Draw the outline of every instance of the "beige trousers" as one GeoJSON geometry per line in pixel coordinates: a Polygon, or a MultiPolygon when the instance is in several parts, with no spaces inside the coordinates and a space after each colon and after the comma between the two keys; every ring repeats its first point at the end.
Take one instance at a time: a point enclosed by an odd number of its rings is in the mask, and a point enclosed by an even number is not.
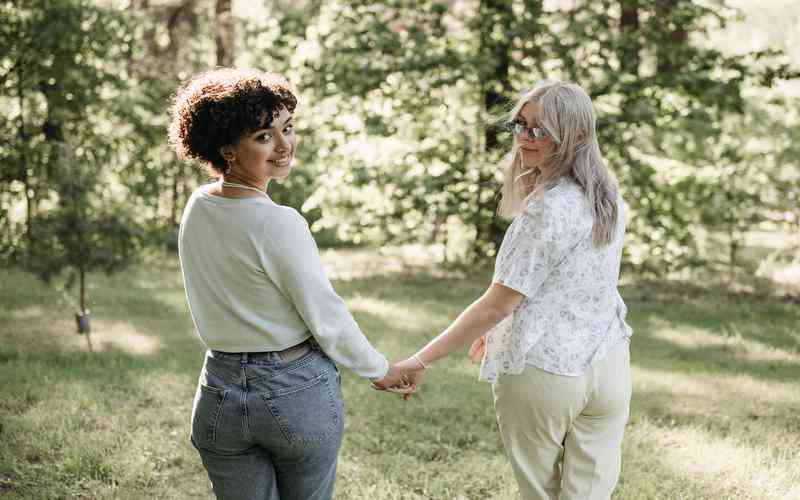
{"type": "Polygon", "coordinates": [[[596,363],[581,377],[569,377],[552,374],[530,366],[520,375],[503,375],[493,384],[494,399],[500,432],[520,489],[521,497],[526,500],[606,500],[610,498],[619,476],[621,460],[621,442],[628,417],[631,392],[629,345],[627,340],[620,343],[603,359],[596,363]]]}

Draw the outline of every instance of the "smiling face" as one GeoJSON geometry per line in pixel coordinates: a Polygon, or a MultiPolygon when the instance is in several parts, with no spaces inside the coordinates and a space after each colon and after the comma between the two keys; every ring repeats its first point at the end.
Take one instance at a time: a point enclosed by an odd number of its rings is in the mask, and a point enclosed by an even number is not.
{"type": "MultiPolygon", "coordinates": [[[[523,165],[526,169],[533,168],[542,168],[546,166],[555,149],[555,143],[552,138],[548,135],[540,139],[533,139],[526,130],[521,133],[515,135],[523,165]]],[[[540,104],[532,100],[525,103],[514,120],[529,128],[541,128],[543,127],[538,118],[540,111],[540,104]]]]}
{"type": "Polygon", "coordinates": [[[297,143],[297,139],[292,121],[292,114],[285,108],[280,108],[280,112],[274,117],[269,127],[258,129],[246,134],[234,145],[229,147],[225,153],[234,159],[231,170],[232,175],[248,183],[259,185],[267,183],[271,179],[283,180],[290,174],[297,143]]]}

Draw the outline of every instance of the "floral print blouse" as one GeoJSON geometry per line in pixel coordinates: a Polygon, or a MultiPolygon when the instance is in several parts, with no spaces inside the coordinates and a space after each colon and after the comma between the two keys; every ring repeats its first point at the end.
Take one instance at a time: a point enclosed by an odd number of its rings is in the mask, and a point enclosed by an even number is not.
{"type": "Polygon", "coordinates": [[[633,332],[625,321],[627,309],[617,289],[625,226],[625,209],[623,199],[618,197],[618,221],[611,244],[597,248],[592,243],[593,218],[589,204],[580,187],[570,178],[562,178],[550,189],[530,200],[527,207],[509,226],[497,256],[493,281],[513,289],[526,296],[515,311],[490,331],[486,338],[486,347],[479,378],[493,383],[501,374],[520,374],[528,364],[551,373],[568,376],[579,376],[620,342],[629,339],[633,332]]]}

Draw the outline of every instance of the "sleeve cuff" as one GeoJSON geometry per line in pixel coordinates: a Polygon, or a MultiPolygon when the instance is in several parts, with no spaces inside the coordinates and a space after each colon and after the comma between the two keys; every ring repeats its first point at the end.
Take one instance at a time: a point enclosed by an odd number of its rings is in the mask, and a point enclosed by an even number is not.
{"type": "Polygon", "coordinates": [[[389,363],[386,358],[382,356],[382,363],[378,372],[380,376],[371,377],[373,376],[368,377],[371,382],[376,382],[381,380],[385,377],[389,370],[389,363]]]}
{"type": "Polygon", "coordinates": [[[504,277],[494,277],[492,282],[503,286],[515,291],[523,295],[529,299],[533,294],[532,292],[524,288],[523,286],[512,283],[504,277]]]}

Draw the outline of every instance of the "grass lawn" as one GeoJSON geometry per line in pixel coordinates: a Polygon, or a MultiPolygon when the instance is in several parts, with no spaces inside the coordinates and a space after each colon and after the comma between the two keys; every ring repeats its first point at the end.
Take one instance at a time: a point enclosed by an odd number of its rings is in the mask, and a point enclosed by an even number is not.
{"type": "MultiPolygon", "coordinates": [[[[186,308],[177,260],[171,257],[112,277],[90,276],[94,354],[87,351],[85,338],[76,334],[72,313],[56,293],[20,271],[0,271],[0,481],[0,498],[213,499],[205,472],[188,439],[191,404],[204,353],[186,308]]],[[[622,288],[635,334],[632,344],[634,396],[624,447],[624,464],[615,499],[799,499],[800,493],[800,307],[798,303],[752,295],[731,295],[714,288],[697,288],[683,284],[633,283],[622,288]]],[[[477,381],[477,368],[461,356],[452,356],[434,367],[419,398],[408,402],[370,390],[365,382],[345,372],[346,431],[337,484],[337,499],[515,499],[516,487],[497,433],[489,385],[477,381]]],[[[342,253],[327,254],[339,277],[335,284],[372,342],[393,360],[409,354],[447,324],[488,285],[489,273],[483,270],[465,278],[445,276],[422,269],[395,268],[389,276],[376,276],[357,259],[349,263],[342,253]]]]}

